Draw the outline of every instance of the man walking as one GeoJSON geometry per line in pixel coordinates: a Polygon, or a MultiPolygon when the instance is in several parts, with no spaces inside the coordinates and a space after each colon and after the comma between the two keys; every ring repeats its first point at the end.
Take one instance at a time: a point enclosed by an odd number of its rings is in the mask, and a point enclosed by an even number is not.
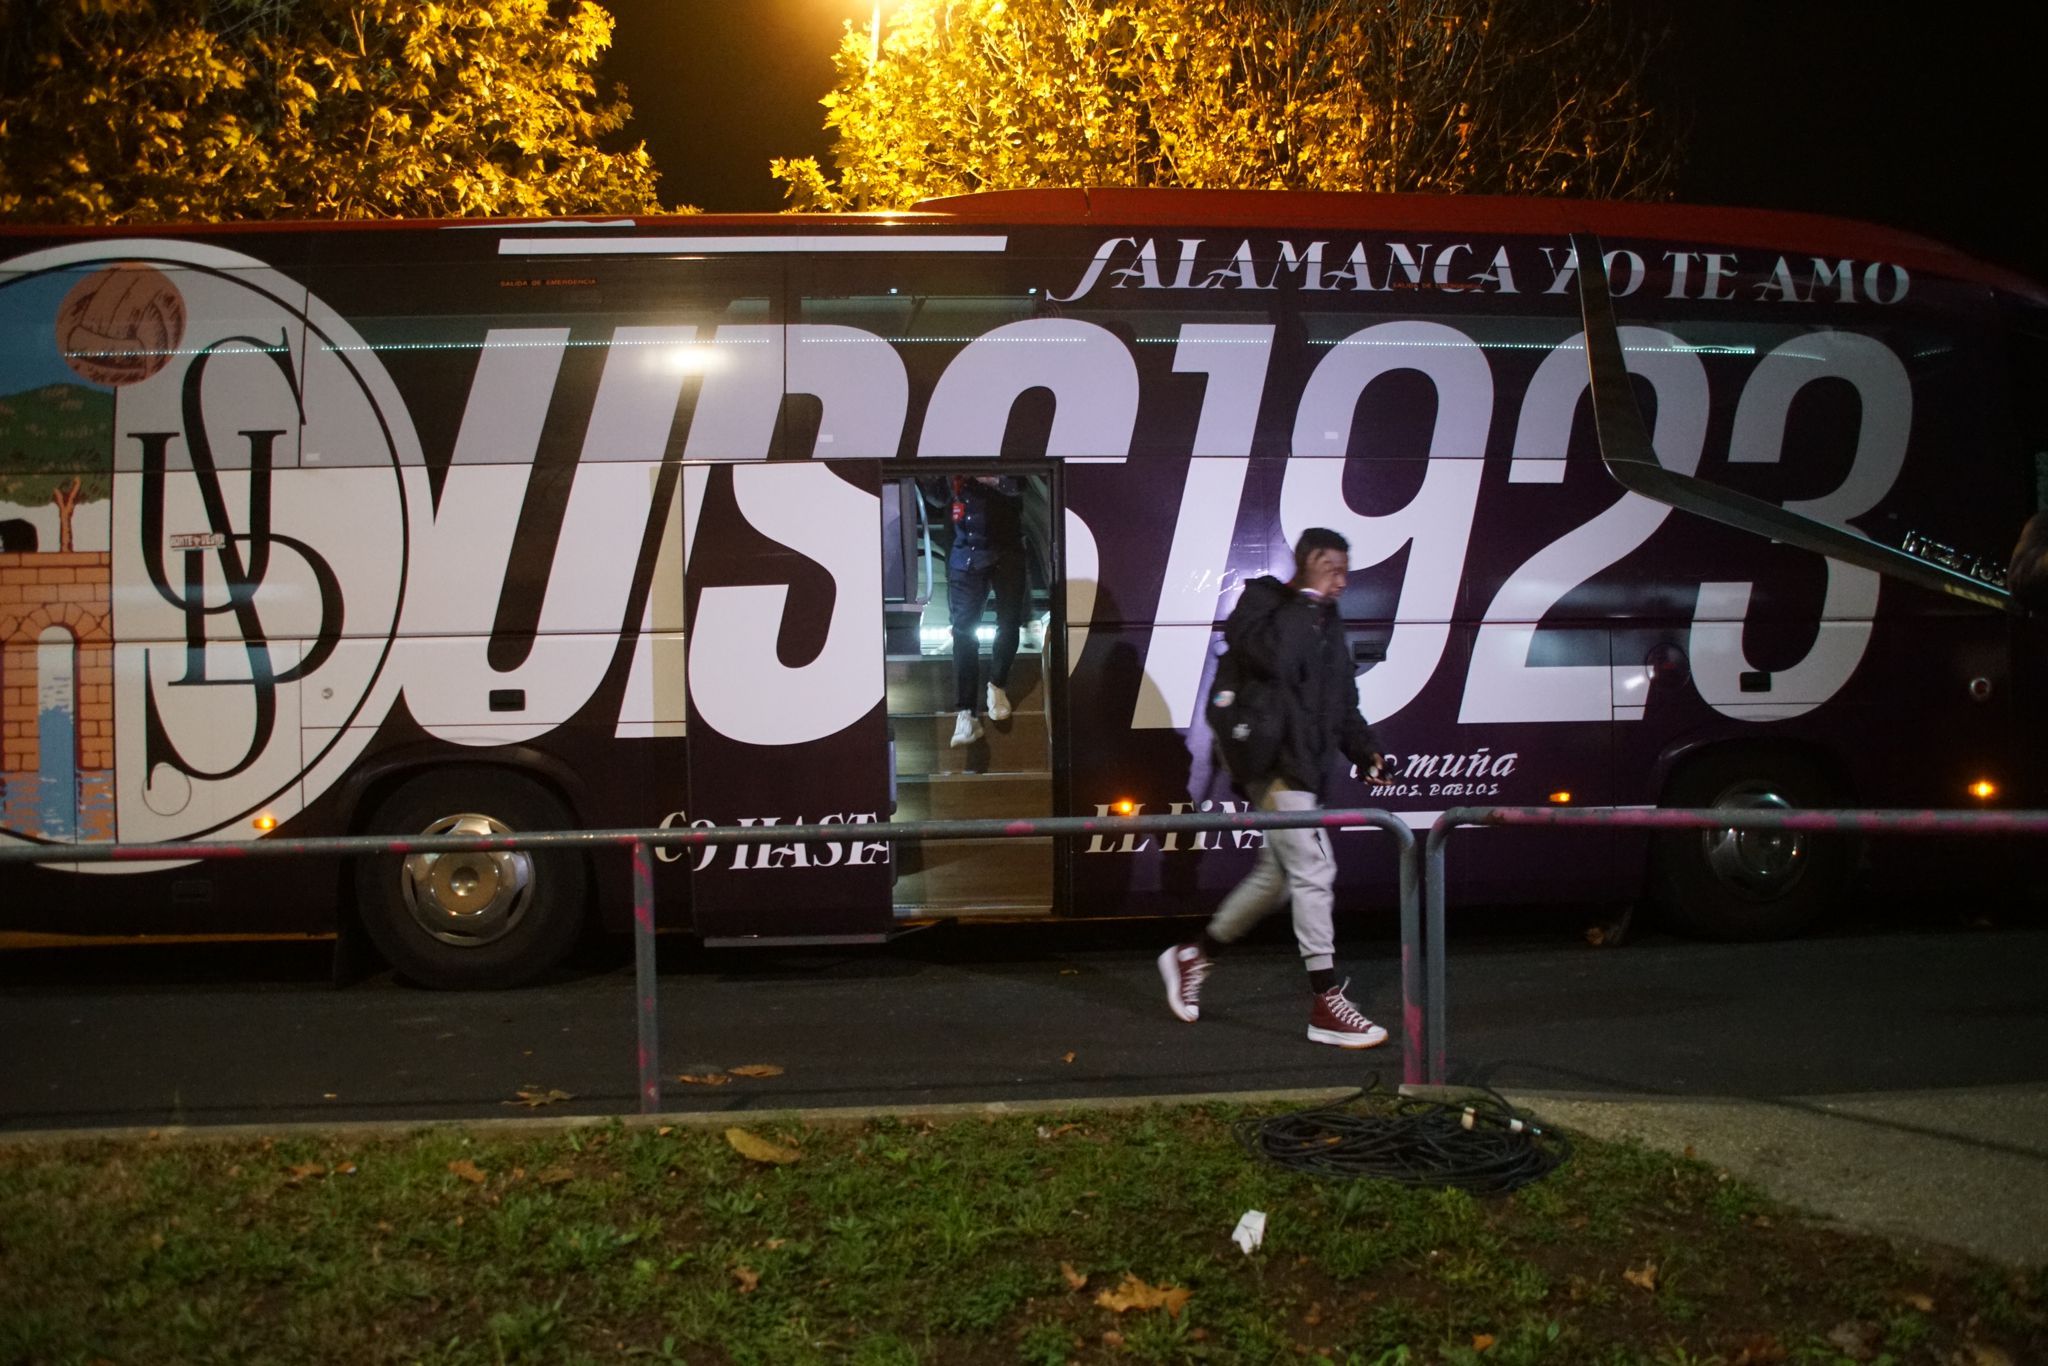
{"type": "MultiPolygon", "coordinates": [[[[1294,546],[1295,574],[1286,584],[1266,576],[1249,583],[1223,629],[1248,697],[1256,690],[1264,730],[1278,738],[1270,760],[1255,760],[1263,771],[1232,774],[1260,811],[1310,810],[1320,806],[1331,760],[1339,750],[1375,785],[1386,783],[1378,738],[1360,713],[1354,668],[1337,605],[1349,574],[1348,542],[1334,530],[1310,527],[1294,546]]],[[[1324,829],[1269,830],[1251,873],[1228,895],[1198,939],[1169,948],[1158,959],[1171,1011],[1184,1022],[1198,1020],[1200,989],[1218,952],[1291,897],[1294,929],[1312,990],[1307,1035],[1311,1041],[1347,1048],[1370,1048],[1385,1041],[1386,1030],[1365,1017],[1347,997],[1334,969],[1332,911],[1335,862],[1324,829]]]]}

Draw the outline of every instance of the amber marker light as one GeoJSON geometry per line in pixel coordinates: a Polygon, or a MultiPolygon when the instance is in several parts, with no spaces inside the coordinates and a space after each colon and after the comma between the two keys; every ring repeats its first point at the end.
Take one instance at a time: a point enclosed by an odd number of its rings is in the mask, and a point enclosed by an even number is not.
{"type": "Polygon", "coordinates": [[[1971,796],[1981,801],[1987,801],[1997,796],[1999,789],[1995,783],[1987,779],[1980,779],[1969,785],[1968,791],[1971,796]]]}
{"type": "Polygon", "coordinates": [[[1136,804],[1129,799],[1121,799],[1113,804],[1113,811],[1120,816],[1132,816],[1136,810],[1136,804]]]}
{"type": "Polygon", "coordinates": [[[1573,794],[1567,790],[1559,790],[1548,794],[1549,803],[1561,805],[1568,804],[1573,800],[1573,794]]]}
{"type": "Polygon", "coordinates": [[[252,820],[252,824],[257,831],[266,833],[276,828],[278,823],[276,818],[267,812],[257,816],[252,820]]]}

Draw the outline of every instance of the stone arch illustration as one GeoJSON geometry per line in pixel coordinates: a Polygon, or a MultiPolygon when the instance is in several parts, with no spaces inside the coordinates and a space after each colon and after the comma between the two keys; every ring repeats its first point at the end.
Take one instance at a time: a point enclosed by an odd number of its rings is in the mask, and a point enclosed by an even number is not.
{"type": "Polygon", "coordinates": [[[0,555],[0,825],[20,833],[79,840],[107,840],[115,837],[112,784],[114,722],[109,553],[24,552],[0,555]],[[48,788],[47,757],[60,736],[44,734],[45,716],[52,711],[48,690],[63,683],[62,666],[53,650],[69,637],[69,714],[72,730],[67,752],[71,802],[53,804],[48,788]]]}

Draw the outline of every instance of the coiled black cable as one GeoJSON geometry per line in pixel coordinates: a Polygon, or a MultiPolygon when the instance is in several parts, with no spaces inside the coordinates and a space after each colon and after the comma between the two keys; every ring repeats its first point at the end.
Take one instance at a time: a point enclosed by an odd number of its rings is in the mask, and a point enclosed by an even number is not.
{"type": "Polygon", "coordinates": [[[1468,1102],[1442,1102],[1382,1095],[1376,1073],[1367,1087],[1329,1105],[1267,1118],[1237,1120],[1235,1134],[1246,1151],[1290,1170],[1323,1177],[1347,1179],[1374,1177],[1413,1186],[1451,1187],[1482,1195],[1507,1194],[1548,1174],[1570,1157],[1569,1140],[1543,1127],[1488,1088],[1468,1102]],[[1353,1109],[1361,1101],[1383,1102],[1374,1109],[1353,1109]]]}

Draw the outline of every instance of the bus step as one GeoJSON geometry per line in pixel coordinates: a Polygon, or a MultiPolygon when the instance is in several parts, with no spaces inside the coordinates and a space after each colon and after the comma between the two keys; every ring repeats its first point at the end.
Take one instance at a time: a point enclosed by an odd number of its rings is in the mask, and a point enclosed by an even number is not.
{"type": "Polygon", "coordinates": [[[925,927],[940,920],[1040,920],[1050,918],[1053,910],[1052,901],[1048,898],[1040,901],[898,902],[893,909],[898,922],[906,922],[905,930],[925,927]]]}
{"type": "Polygon", "coordinates": [[[957,718],[954,712],[891,716],[899,778],[934,773],[980,773],[1041,774],[1050,768],[1046,718],[1043,712],[1017,713],[1002,723],[983,720],[983,738],[957,749],[950,744],[957,718]]]}
{"type": "Polygon", "coordinates": [[[987,819],[1051,815],[1052,807],[1052,781],[1049,772],[1025,773],[950,773],[899,775],[895,820],[960,819],[987,819]]]}
{"type": "MultiPolygon", "coordinates": [[[[887,705],[891,714],[954,712],[954,686],[951,657],[947,655],[929,656],[893,656],[886,660],[887,705]]],[[[1019,713],[1045,710],[1040,656],[1020,654],[1014,663],[1007,692],[1014,710],[1019,713]]],[[[977,711],[986,698],[978,695],[977,711]]],[[[982,668],[985,679],[987,665],[985,660],[982,668]]]]}
{"type": "Polygon", "coordinates": [[[708,948],[742,947],[794,947],[875,944],[888,942],[918,927],[908,926],[881,933],[834,935],[738,935],[702,937],[699,942],[708,948]]]}
{"type": "Polygon", "coordinates": [[[894,900],[905,903],[949,904],[955,906],[1051,902],[1053,889],[1053,851],[1050,839],[934,840],[900,846],[894,900]]]}

